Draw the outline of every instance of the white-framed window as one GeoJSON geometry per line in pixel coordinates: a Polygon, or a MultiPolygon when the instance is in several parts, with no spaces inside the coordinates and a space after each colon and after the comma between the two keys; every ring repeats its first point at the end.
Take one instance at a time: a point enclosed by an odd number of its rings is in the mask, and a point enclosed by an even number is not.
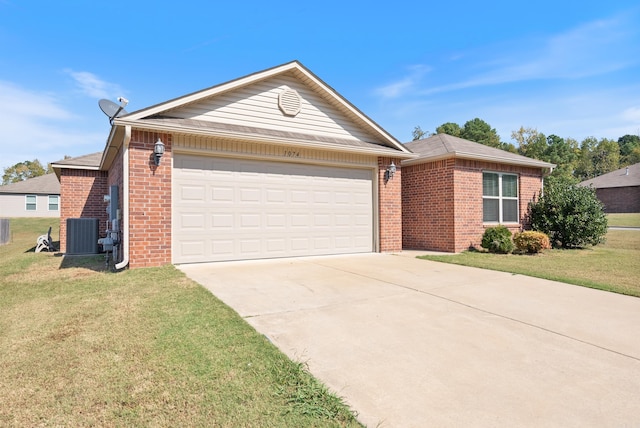
{"type": "Polygon", "coordinates": [[[51,211],[58,211],[59,209],[59,195],[49,195],[48,198],[48,210],[51,211]]]}
{"type": "Polygon", "coordinates": [[[483,172],[483,222],[488,223],[519,223],[518,179],[518,175],[514,174],[491,172],[483,172]]]}
{"type": "Polygon", "coordinates": [[[37,196],[35,195],[25,195],[25,209],[28,211],[35,211],[37,208],[37,196]]]}

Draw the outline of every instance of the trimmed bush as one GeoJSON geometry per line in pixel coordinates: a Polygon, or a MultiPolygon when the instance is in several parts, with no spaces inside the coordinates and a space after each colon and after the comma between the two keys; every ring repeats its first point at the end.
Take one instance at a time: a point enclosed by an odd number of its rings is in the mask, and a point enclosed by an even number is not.
{"type": "Polygon", "coordinates": [[[534,231],[526,231],[514,234],[513,241],[517,250],[521,252],[532,253],[532,254],[541,252],[542,250],[551,248],[549,237],[545,233],[534,231]]]}
{"type": "Polygon", "coordinates": [[[604,242],[607,229],[607,220],[602,203],[596,198],[595,189],[576,185],[567,181],[559,180],[545,186],[545,193],[537,202],[533,202],[530,206],[531,229],[546,233],[549,237],[554,248],[577,248],[589,245],[595,245],[604,242]]]}
{"type": "Polygon", "coordinates": [[[512,234],[510,230],[502,225],[499,226],[487,228],[482,236],[481,246],[489,251],[489,252],[494,253],[506,254],[511,253],[514,249],[514,245],[512,241],[512,234]]]}

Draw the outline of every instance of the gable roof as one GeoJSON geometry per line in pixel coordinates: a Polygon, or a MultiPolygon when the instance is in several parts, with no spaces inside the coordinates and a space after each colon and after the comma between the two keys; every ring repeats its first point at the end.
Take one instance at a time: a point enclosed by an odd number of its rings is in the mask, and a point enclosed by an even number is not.
{"type": "Polygon", "coordinates": [[[23,194],[35,194],[60,195],[60,184],[55,174],[51,173],[18,182],[0,186],[0,193],[23,194]]]}
{"type": "Polygon", "coordinates": [[[626,167],[622,168],[579,183],[579,185],[586,186],[591,186],[595,188],[608,188],[621,187],[640,186],[640,162],[626,167]]]}
{"type": "Polygon", "coordinates": [[[424,139],[411,142],[404,144],[413,152],[418,154],[417,158],[402,161],[402,165],[409,165],[450,158],[460,158],[473,160],[494,162],[514,165],[518,165],[546,169],[553,169],[556,165],[542,161],[488,146],[461,138],[441,133],[424,139]]]}
{"type": "Polygon", "coordinates": [[[62,168],[69,169],[95,170],[99,170],[103,152],[97,152],[91,154],[70,158],[51,163],[51,165],[54,170],[56,176],[60,179],[60,172],[62,168]]]}
{"type": "MultiPolygon", "coordinates": [[[[114,127],[130,126],[162,131],[178,132],[268,142],[293,143],[315,147],[324,147],[328,149],[366,152],[406,158],[413,156],[407,148],[328,85],[297,61],[293,61],[281,65],[186,95],[115,118],[113,122],[114,127]],[[206,121],[183,117],[177,117],[173,114],[176,110],[231,91],[234,91],[282,75],[290,75],[358,127],[374,137],[375,141],[364,141],[353,138],[342,138],[333,136],[311,135],[299,130],[291,132],[261,127],[239,125],[206,121]]],[[[107,147],[112,140],[117,140],[122,133],[112,129],[107,147]]],[[[104,158],[103,163],[109,160],[104,158]]]]}

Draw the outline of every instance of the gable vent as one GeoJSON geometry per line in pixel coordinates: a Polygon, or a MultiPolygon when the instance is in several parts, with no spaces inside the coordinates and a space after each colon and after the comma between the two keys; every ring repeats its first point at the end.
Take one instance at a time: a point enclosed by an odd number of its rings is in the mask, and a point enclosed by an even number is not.
{"type": "Polygon", "coordinates": [[[301,99],[299,95],[296,90],[291,89],[287,88],[280,93],[278,99],[278,105],[282,112],[286,115],[292,116],[296,116],[300,112],[301,106],[301,99]]]}

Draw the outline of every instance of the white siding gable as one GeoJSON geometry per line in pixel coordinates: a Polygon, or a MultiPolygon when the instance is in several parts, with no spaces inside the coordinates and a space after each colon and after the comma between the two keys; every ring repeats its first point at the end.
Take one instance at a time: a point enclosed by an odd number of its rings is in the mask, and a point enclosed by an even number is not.
{"type": "Polygon", "coordinates": [[[317,93],[290,74],[281,74],[276,76],[186,105],[161,113],[166,116],[275,130],[294,132],[305,134],[356,140],[384,144],[380,137],[376,137],[357,126],[335,107],[317,93]],[[284,114],[278,104],[278,95],[287,89],[293,89],[299,93],[301,100],[300,112],[294,116],[284,114]]]}

